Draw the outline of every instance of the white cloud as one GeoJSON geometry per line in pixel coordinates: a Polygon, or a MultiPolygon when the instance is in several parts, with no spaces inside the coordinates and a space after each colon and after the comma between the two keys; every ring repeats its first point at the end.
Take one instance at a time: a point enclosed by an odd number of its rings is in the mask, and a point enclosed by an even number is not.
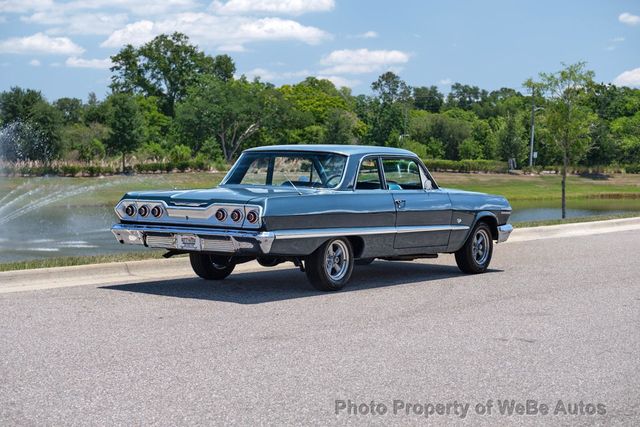
{"type": "Polygon", "coordinates": [[[112,66],[112,62],[110,58],[100,59],[86,59],[75,57],[69,57],[65,62],[66,67],[79,68],[107,69],[112,66]]]}
{"type": "Polygon", "coordinates": [[[241,14],[279,14],[298,15],[310,12],[321,12],[334,10],[335,4],[335,0],[229,0],[225,2],[219,1],[214,1],[211,5],[211,10],[216,13],[224,15],[241,14]]]}
{"type": "Polygon", "coordinates": [[[104,47],[114,47],[118,48],[128,43],[135,45],[143,44],[159,34],[179,31],[188,34],[193,41],[201,45],[223,48],[233,51],[241,51],[246,43],[261,41],[271,41],[294,40],[310,44],[317,44],[326,39],[331,38],[329,34],[315,27],[301,25],[296,21],[278,18],[222,17],[204,13],[182,13],[167,19],[156,21],[142,20],[127,25],[123,28],[115,31],[100,45],[104,47]]]}
{"type": "Polygon", "coordinates": [[[0,13],[25,13],[34,10],[38,10],[48,8],[53,6],[53,0],[0,0],[0,13]]]}
{"type": "Polygon", "coordinates": [[[360,84],[359,80],[352,79],[348,79],[341,76],[331,75],[318,75],[317,78],[321,79],[325,79],[330,81],[337,87],[349,87],[351,88],[360,84]]]}
{"type": "Polygon", "coordinates": [[[36,12],[28,16],[24,16],[20,18],[22,22],[51,26],[55,26],[47,31],[50,34],[86,34],[107,35],[124,26],[128,20],[127,14],[121,13],[110,14],[108,13],[81,13],[68,15],[61,9],[55,9],[51,11],[36,12]]]}
{"type": "Polygon", "coordinates": [[[195,0],[164,0],[160,1],[154,0],[77,0],[62,2],[55,2],[52,0],[0,0],[0,12],[17,13],[47,12],[68,15],[76,12],[103,9],[113,9],[124,10],[139,15],[147,16],[152,15],[183,12],[187,10],[193,10],[201,5],[195,0]]]}
{"type": "Polygon", "coordinates": [[[438,81],[438,85],[443,86],[448,86],[452,84],[453,82],[451,78],[445,78],[438,81]]]}
{"type": "Polygon", "coordinates": [[[631,70],[625,71],[618,76],[614,79],[613,83],[618,86],[640,87],[640,67],[631,70]]]}
{"type": "Polygon", "coordinates": [[[378,37],[378,33],[370,30],[358,35],[357,37],[367,39],[373,38],[377,38],[378,37]]]}
{"type": "Polygon", "coordinates": [[[255,68],[251,70],[244,73],[247,78],[252,79],[258,77],[263,81],[271,82],[272,81],[277,81],[297,79],[304,78],[313,75],[314,73],[308,70],[290,71],[286,71],[282,72],[274,71],[263,68],[255,68]]]}
{"type": "Polygon", "coordinates": [[[29,65],[36,67],[37,67],[41,66],[41,62],[37,59],[33,59],[29,61],[29,65]]]}
{"type": "Polygon", "coordinates": [[[42,54],[51,54],[78,55],[84,52],[84,49],[66,37],[51,37],[42,33],[37,33],[33,35],[24,37],[16,37],[0,40],[0,53],[29,54],[37,53],[42,54]]]}
{"type": "Polygon", "coordinates": [[[620,14],[618,20],[622,23],[633,26],[640,24],[640,16],[634,15],[627,12],[623,12],[625,13],[620,14]]]}
{"type": "Polygon", "coordinates": [[[353,50],[345,49],[343,50],[337,50],[322,58],[321,63],[328,67],[321,71],[324,75],[349,74],[358,74],[374,72],[394,66],[396,67],[409,61],[410,54],[397,50],[375,50],[361,49],[353,50]]]}
{"type": "Polygon", "coordinates": [[[611,42],[616,43],[620,43],[625,41],[625,37],[616,37],[611,39],[611,42]]]}

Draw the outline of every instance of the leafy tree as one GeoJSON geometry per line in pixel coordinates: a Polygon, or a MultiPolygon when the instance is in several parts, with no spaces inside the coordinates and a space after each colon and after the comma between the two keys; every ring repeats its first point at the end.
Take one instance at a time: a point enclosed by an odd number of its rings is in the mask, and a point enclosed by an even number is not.
{"type": "Polygon", "coordinates": [[[14,144],[13,148],[8,146],[5,151],[9,160],[39,160],[47,162],[58,156],[61,149],[60,131],[62,124],[62,116],[60,112],[46,101],[39,91],[29,89],[25,90],[18,87],[13,87],[9,91],[0,93],[0,118],[7,132],[6,137],[7,141],[2,144],[14,144]],[[12,127],[6,128],[12,123],[12,127]]]}
{"type": "Polygon", "coordinates": [[[308,77],[303,81],[294,85],[284,85],[278,89],[283,95],[285,100],[289,101],[294,109],[304,113],[308,113],[312,116],[314,124],[325,124],[330,114],[336,110],[343,110],[347,109],[347,104],[346,99],[343,93],[336,89],[332,82],[322,79],[318,79],[314,77],[308,77]]]}
{"type": "Polygon", "coordinates": [[[111,107],[111,113],[108,122],[111,131],[109,137],[106,142],[107,150],[112,154],[120,153],[122,157],[122,168],[123,174],[126,170],[126,155],[138,149],[144,138],[144,122],[137,103],[134,97],[126,93],[115,93],[109,97],[109,103],[111,107]]]}
{"type": "Polygon", "coordinates": [[[590,140],[590,130],[592,125],[596,120],[595,114],[584,104],[586,91],[593,83],[594,71],[586,70],[584,61],[570,65],[564,65],[563,69],[554,73],[541,73],[540,78],[549,96],[549,100],[544,111],[545,124],[554,141],[561,149],[563,162],[562,167],[562,218],[566,218],[566,182],[567,170],[571,162],[585,156],[589,148],[590,140]]]}
{"type": "Polygon", "coordinates": [[[258,81],[250,82],[243,78],[236,80],[224,81],[209,75],[205,75],[189,90],[187,98],[177,107],[176,122],[178,129],[197,153],[207,139],[214,137],[219,141],[225,160],[229,161],[234,158],[240,148],[264,126],[268,124],[270,117],[278,114],[277,108],[269,108],[270,105],[277,105],[278,93],[266,85],[258,81]]]}
{"type": "Polygon", "coordinates": [[[81,99],[76,98],[72,98],[64,97],[55,101],[53,105],[61,112],[63,121],[65,125],[74,124],[80,123],[82,121],[83,109],[84,107],[81,99]]]}
{"type": "Polygon", "coordinates": [[[465,110],[471,110],[474,105],[483,101],[488,96],[487,91],[476,86],[464,85],[460,83],[455,83],[451,86],[451,90],[447,97],[447,108],[459,108],[465,110]]]}
{"type": "Polygon", "coordinates": [[[140,96],[136,96],[136,102],[140,111],[144,125],[144,143],[160,143],[164,141],[169,132],[171,124],[171,118],[162,113],[159,108],[159,101],[157,97],[150,96],[146,97],[140,96]]]}
{"type": "Polygon", "coordinates": [[[413,90],[414,105],[416,109],[437,113],[440,111],[444,103],[444,95],[438,90],[437,86],[423,87],[414,87],[413,90]]]}
{"type": "Polygon", "coordinates": [[[410,100],[411,94],[411,87],[406,84],[401,78],[391,71],[388,71],[379,76],[377,80],[372,83],[371,87],[383,104],[392,104],[396,102],[406,102],[410,100]]]}
{"type": "Polygon", "coordinates": [[[66,126],[62,132],[62,137],[65,142],[67,151],[72,151],[77,153],[80,160],[90,163],[97,158],[102,158],[106,155],[104,143],[109,136],[109,129],[104,125],[97,123],[92,123],[89,125],[77,124],[66,126]]]}
{"type": "Polygon", "coordinates": [[[176,32],[170,35],[161,34],[139,48],[128,45],[121,49],[119,53],[111,57],[113,65],[110,69],[113,73],[111,87],[115,92],[126,92],[158,97],[161,101],[163,113],[173,118],[174,114],[175,103],[183,99],[186,95],[188,87],[195,83],[199,76],[208,74],[225,81],[231,79],[236,68],[231,58],[225,55],[214,58],[208,56],[193,45],[189,43],[189,38],[184,34],[176,32]]]}
{"type": "Polygon", "coordinates": [[[459,149],[459,157],[462,159],[470,159],[474,160],[483,158],[483,153],[482,146],[471,138],[467,138],[460,144],[459,149]]]}
{"type": "Polygon", "coordinates": [[[356,134],[359,120],[355,114],[342,110],[337,109],[332,111],[327,121],[326,130],[324,137],[324,143],[329,144],[353,144],[357,142],[356,134]]]}

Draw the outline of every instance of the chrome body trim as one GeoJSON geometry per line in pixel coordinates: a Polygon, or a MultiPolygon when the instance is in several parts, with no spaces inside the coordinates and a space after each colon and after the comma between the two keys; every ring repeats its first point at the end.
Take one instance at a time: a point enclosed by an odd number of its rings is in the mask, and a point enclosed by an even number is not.
{"type": "Polygon", "coordinates": [[[317,238],[328,237],[355,236],[412,233],[443,231],[454,231],[467,230],[470,228],[465,225],[445,225],[441,226],[412,226],[390,227],[363,227],[341,228],[313,229],[291,230],[274,230],[275,238],[279,240],[288,239],[317,238]]]}
{"type": "Polygon", "coordinates": [[[498,236],[497,243],[501,243],[506,241],[509,237],[511,233],[513,230],[513,226],[510,224],[506,224],[497,227],[498,229],[498,236]]]}

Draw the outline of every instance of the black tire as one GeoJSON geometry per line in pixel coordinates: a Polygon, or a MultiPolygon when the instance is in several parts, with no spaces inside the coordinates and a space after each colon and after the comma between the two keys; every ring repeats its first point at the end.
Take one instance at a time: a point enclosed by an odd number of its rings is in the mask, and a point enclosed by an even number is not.
{"type": "Polygon", "coordinates": [[[235,267],[235,263],[229,261],[209,254],[189,253],[190,261],[193,271],[200,277],[207,280],[220,280],[224,279],[231,274],[235,267]]]}
{"type": "Polygon", "coordinates": [[[360,266],[364,266],[369,265],[376,259],[374,258],[360,258],[362,259],[358,259],[355,261],[355,265],[360,266]]]}
{"type": "Polygon", "coordinates": [[[470,274],[476,274],[485,272],[489,265],[492,257],[493,247],[493,241],[491,229],[485,222],[479,222],[473,229],[463,247],[455,253],[456,262],[461,271],[470,274]]]}
{"type": "Polygon", "coordinates": [[[349,280],[353,271],[354,261],[352,247],[348,239],[340,238],[336,238],[328,241],[323,244],[306,259],[305,271],[308,279],[315,288],[321,291],[336,291],[342,289],[349,280]],[[332,255],[334,258],[329,265],[329,259],[332,255]],[[330,272],[334,272],[333,276],[330,272]]]}

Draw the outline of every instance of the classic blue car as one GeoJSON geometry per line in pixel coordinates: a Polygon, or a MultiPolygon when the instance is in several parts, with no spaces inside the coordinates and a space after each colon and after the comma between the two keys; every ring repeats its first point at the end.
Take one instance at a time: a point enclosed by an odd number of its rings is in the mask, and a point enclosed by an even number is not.
{"type": "Polygon", "coordinates": [[[319,145],[285,145],[255,148],[244,151],[218,187],[213,189],[127,193],[114,208],[121,222],[113,226],[112,231],[120,243],[168,249],[166,256],[188,252],[194,272],[206,280],[220,280],[228,276],[239,263],[256,260],[263,266],[272,266],[288,261],[299,267],[318,290],[329,291],[341,289],[348,281],[356,264],[365,265],[377,258],[387,260],[412,260],[418,258],[435,258],[440,253],[454,253],[458,268],[467,273],[480,273],[486,271],[491,260],[494,241],[505,242],[513,228],[507,223],[512,209],[505,197],[440,188],[420,159],[414,153],[401,149],[369,146],[319,145]]]}

